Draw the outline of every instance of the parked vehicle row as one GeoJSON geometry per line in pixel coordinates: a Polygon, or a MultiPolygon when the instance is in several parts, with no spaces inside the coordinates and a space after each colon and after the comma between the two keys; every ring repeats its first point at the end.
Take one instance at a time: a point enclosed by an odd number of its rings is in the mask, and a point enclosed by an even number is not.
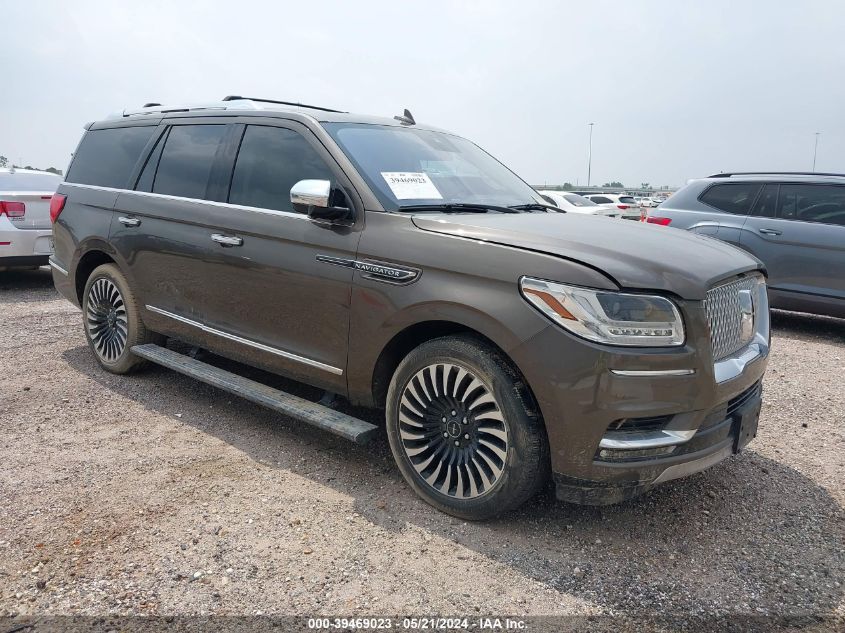
{"type": "MultiPolygon", "coordinates": [[[[56,252],[50,261],[57,290],[83,310],[85,335],[95,358],[106,371],[125,375],[151,360],[355,441],[366,442],[377,428],[368,422],[276,390],[164,346],[167,337],[313,385],[360,405],[384,410],[388,438],[397,466],[412,488],[432,506],[466,519],[483,519],[519,506],[553,476],[559,499],[599,505],[631,498],[661,483],[705,469],[741,450],[755,436],[769,346],[769,314],[762,263],[731,245],[683,232],[555,210],[521,179],[473,143],[454,134],[416,123],[410,113],[387,120],[290,103],[230,97],[201,107],[149,107],[89,125],[51,207],[56,252]]],[[[628,206],[619,195],[594,202],[628,206]]]]}

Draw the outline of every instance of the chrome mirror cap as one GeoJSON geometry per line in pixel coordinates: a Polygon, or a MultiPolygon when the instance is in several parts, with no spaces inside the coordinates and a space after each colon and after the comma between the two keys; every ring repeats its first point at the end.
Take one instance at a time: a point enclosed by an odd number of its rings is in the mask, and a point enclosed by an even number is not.
{"type": "Polygon", "coordinates": [[[309,180],[298,181],[290,190],[290,199],[294,208],[307,213],[308,207],[316,207],[325,208],[329,206],[329,202],[331,190],[331,182],[328,180],[309,180]]]}

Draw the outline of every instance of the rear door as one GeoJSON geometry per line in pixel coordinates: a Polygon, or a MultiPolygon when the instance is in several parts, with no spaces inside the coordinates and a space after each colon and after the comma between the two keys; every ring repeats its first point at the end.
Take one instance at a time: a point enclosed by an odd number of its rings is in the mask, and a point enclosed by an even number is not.
{"type": "Polygon", "coordinates": [[[140,172],[134,190],[121,192],[115,203],[109,240],[127,264],[136,293],[145,307],[144,319],[153,330],[209,348],[207,335],[202,329],[214,289],[213,278],[222,262],[220,254],[208,237],[215,229],[215,217],[220,208],[213,203],[213,175],[219,166],[226,136],[233,128],[226,119],[206,118],[172,120],[160,126],[155,144],[140,172]]]}
{"type": "Polygon", "coordinates": [[[691,227],[694,232],[712,236],[735,245],[739,246],[742,229],[762,187],[762,182],[737,182],[735,183],[718,183],[710,186],[699,196],[698,202],[702,203],[701,210],[689,211],[691,227]]]}
{"type": "Polygon", "coordinates": [[[741,246],[761,259],[768,269],[770,287],[778,291],[824,296],[845,300],[845,185],[790,183],[772,183],[765,186],[755,206],[753,215],[748,218],[742,229],[741,246]]]}

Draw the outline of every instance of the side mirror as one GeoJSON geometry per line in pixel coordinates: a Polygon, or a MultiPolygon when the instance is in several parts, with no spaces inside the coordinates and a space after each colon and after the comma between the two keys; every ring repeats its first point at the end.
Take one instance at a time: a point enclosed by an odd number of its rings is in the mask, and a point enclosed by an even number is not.
{"type": "Polygon", "coordinates": [[[312,219],[333,222],[350,219],[350,208],[330,206],[332,189],[330,180],[300,180],[291,188],[290,195],[291,202],[295,211],[306,214],[312,219]]]}

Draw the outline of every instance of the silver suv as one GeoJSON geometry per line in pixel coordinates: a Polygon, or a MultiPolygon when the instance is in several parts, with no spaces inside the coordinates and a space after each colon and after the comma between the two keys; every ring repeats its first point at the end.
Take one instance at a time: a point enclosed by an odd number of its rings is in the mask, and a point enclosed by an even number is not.
{"type": "Polygon", "coordinates": [[[814,173],[721,173],[692,181],[652,212],[648,221],[715,237],[745,249],[762,260],[768,271],[770,307],[845,317],[845,175],[814,173]]]}

